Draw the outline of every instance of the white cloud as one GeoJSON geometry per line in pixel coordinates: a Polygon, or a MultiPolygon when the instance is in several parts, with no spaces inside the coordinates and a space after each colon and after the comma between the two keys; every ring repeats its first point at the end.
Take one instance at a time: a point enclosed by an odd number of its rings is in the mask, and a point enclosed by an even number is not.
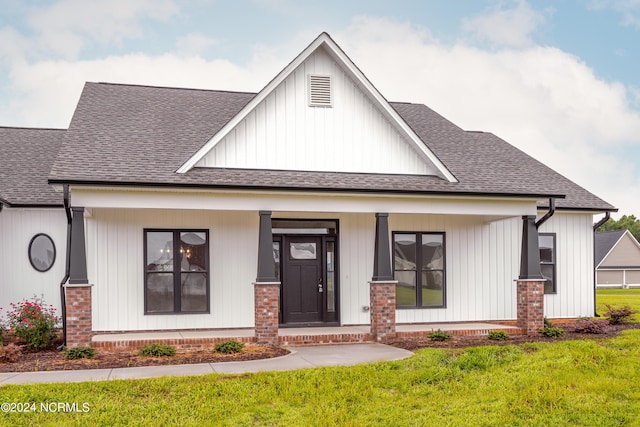
{"type": "Polygon", "coordinates": [[[617,156],[613,154],[640,145],[640,112],[632,107],[635,94],[632,88],[598,79],[592,69],[578,58],[558,49],[535,46],[524,48],[487,51],[461,43],[451,47],[412,36],[411,25],[394,22],[362,19],[335,37],[349,46],[347,52],[382,93],[390,100],[424,103],[465,129],[493,132],[628,213],[640,212],[640,164],[632,157],[617,156]],[[381,34],[406,35],[395,43],[372,41],[381,34]]]}
{"type": "Polygon", "coordinates": [[[470,19],[463,20],[463,30],[468,33],[471,37],[481,41],[486,41],[495,46],[503,46],[518,47],[529,46],[533,44],[531,36],[534,31],[546,21],[544,15],[531,8],[524,0],[519,0],[511,7],[506,7],[503,2],[497,4],[488,10],[483,14],[470,19]]]}
{"type": "Polygon", "coordinates": [[[179,38],[176,43],[176,47],[179,52],[185,55],[202,55],[210,48],[217,44],[216,40],[202,34],[191,33],[179,38]]]}
{"type": "Polygon", "coordinates": [[[34,46],[41,54],[48,51],[68,59],[75,58],[89,43],[94,42],[103,45],[110,43],[121,43],[124,39],[141,37],[142,31],[142,23],[143,19],[165,20],[176,13],[178,9],[171,0],[61,0],[49,6],[33,9],[28,18],[29,25],[38,36],[34,40],[34,46]]]}

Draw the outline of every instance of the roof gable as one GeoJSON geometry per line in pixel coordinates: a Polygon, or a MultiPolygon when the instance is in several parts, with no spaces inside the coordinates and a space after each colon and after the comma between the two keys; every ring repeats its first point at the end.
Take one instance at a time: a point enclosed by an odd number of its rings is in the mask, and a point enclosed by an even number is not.
{"type": "Polygon", "coordinates": [[[186,173],[195,166],[349,172],[371,173],[436,175],[450,182],[457,182],[456,178],[429,148],[326,33],[322,33],[196,153],[178,169],[177,173],[186,173]],[[333,76],[333,91],[336,99],[331,108],[309,107],[306,95],[306,80],[309,73],[333,76]],[[362,154],[363,147],[370,155],[364,162],[362,154]],[[302,148],[299,144],[304,140],[308,146],[302,148]],[[303,123],[298,130],[295,123],[303,123]],[[314,133],[314,123],[319,131],[314,133]]]}
{"type": "MultiPolygon", "coordinates": [[[[602,235],[611,234],[611,236],[606,236],[600,241],[610,246],[606,254],[600,260],[596,259],[596,267],[640,267],[640,244],[628,230],[618,230],[617,232],[607,233],[597,233],[602,235]],[[616,241],[610,245],[613,240],[616,241]],[[614,237],[618,237],[617,241],[614,237]]],[[[598,250],[598,237],[596,237],[596,250],[598,250]]]]}

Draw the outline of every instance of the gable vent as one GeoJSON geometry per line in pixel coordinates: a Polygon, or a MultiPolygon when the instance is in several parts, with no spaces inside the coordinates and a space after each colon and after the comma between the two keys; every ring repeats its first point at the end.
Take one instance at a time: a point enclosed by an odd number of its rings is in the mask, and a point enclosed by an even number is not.
{"type": "Polygon", "coordinates": [[[325,75],[308,75],[309,89],[309,106],[331,107],[332,103],[331,76],[325,75]]]}

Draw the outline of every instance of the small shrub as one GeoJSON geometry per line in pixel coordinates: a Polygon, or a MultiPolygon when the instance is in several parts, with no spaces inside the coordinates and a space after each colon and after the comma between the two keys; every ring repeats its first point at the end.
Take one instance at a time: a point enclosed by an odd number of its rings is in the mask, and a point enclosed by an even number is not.
{"type": "Polygon", "coordinates": [[[490,330],[488,334],[488,339],[498,341],[504,341],[509,339],[509,335],[503,330],[490,330]]]}
{"type": "Polygon", "coordinates": [[[544,321],[544,326],[545,328],[550,327],[555,327],[555,326],[552,321],[545,317],[543,321],[544,321]]]}
{"type": "Polygon", "coordinates": [[[215,351],[221,353],[227,354],[231,354],[241,352],[244,347],[244,344],[234,340],[233,340],[223,342],[215,344],[215,351]]]}
{"type": "Polygon", "coordinates": [[[574,331],[578,333],[593,334],[603,334],[607,332],[607,322],[603,320],[589,319],[581,319],[576,322],[574,327],[574,331]]]}
{"type": "Polygon", "coordinates": [[[19,358],[21,354],[21,351],[19,347],[12,343],[5,346],[0,346],[0,363],[5,362],[16,362],[19,358]]]}
{"type": "Polygon", "coordinates": [[[439,329],[438,330],[431,332],[428,336],[431,341],[444,341],[448,340],[452,338],[451,334],[446,332],[439,329]]]}
{"type": "Polygon", "coordinates": [[[176,352],[175,348],[171,346],[158,343],[154,343],[152,344],[146,345],[141,348],[138,353],[141,356],[151,356],[155,357],[162,356],[175,356],[176,352]]]}
{"type": "Polygon", "coordinates": [[[86,358],[93,358],[95,354],[95,350],[93,347],[85,346],[78,346],[80,347],[69,348],[64,350],[65,358],[69,360],[79,359],[86,358]]]}
{"type": "Polygon", "coordinates": [[[564,335],[565,331],[561,328],[554,326],[546,326],[540,330],[541,334],[547,337],[554,338],[560,337],[564,335]]]}
{"type": "Polygon", "coordinates": [[[8,312],[8,322],[11,332],[17,337],[23,339],[26,343],[28,349],[33,350],[41,350],[51,346],[56,337],[55,330],[59,320],[55,313],[55,309],[52,304],[46,305],[41,297],[34,296],[31,301],[23,301],[16,304],[11,302],[12,311],[8,312]]]}
{"type": "Polygon", "coordinates": [[[616,308],[606,303],[607,310],[604,314],[609,318],[609,324],[620,324],[625,323],[633,319],[633,315],[638,312],[634,310],[628,305],[620,308],[616,308]]]}

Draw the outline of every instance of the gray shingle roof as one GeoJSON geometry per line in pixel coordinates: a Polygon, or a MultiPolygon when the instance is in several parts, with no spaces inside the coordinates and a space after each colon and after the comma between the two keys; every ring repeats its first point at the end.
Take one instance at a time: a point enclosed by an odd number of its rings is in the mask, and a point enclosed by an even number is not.
{"type": "Polygon", "coordinates": [[[615,245],[625,233],[627,231],[624,229],[622,230],[616,230],[612,231],[595,233],[594,245],[595,259],[595,266],[598,266],[615,245]]]}
{"type": "Polygon", "coordinates": [[[44,206],[57,205],[62,206],[63,202],[61,193],[56,192],[47,182],[47,177],[60,146],[65,131],[57,129],[40,129],[0,127],[0,157],[3,163],[0,169],[0,202],[13,206],[28,206],[33,205],[44,206]]]}
{"type": "Polygon", "coordinates": [[[244,93],[93,83],[87,83],[84,89],[50,177],[52,182],[109,184],[198,186],[239,188],[266,188],[379,192],[433,193],[516,195],[540,198],[567,194],[567,200],[558,200],[557,207],[609,210],[613,207],[492,134],[464,131],[424,105],[397,103],[391,104],[407,123],[458,179],[460,183],[450,183],[436,177],[426,176],[292,171],[207,168],[195,168],[185,174],[175,174],[176,170],[214,135],[256,95],[252,93],[244,93]]]}

